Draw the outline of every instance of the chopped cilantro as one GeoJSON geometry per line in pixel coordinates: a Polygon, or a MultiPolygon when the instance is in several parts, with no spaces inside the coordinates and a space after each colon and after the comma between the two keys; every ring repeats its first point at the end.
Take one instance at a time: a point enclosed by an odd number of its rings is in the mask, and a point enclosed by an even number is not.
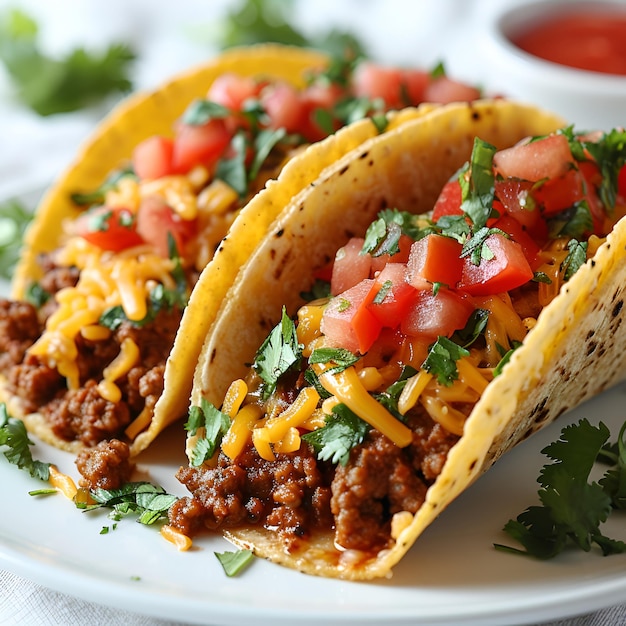
{"type": "Polygon", "coordinates": [[[185,111],[181,119],[184,124],[195,126],[201,126],[206,124],[212,120],[226,118],[232,113],[228,108],[215,102],[204,99],[197,99],[190,104],[185,111]]]}
{"type": "Polygon", "coordinates": [[[218,161],[215,176],[218,179],[222,180],[235,190],[243,199],[248,191],[248,177],[246,171],[246,159],[248,144],[247,138],[243,132],[239,131],[234,136],[231,141],[230,148],[233,156],[229,158],[223,158],[218,161]]]}
{"type": "Polygon", "coordinates": [[[254,157],[248,173],[248,181],[254,180],[257,176],[263,164],[266,160],[274,147],[282,141],[286,137],[287,133],[283,127],[276,129],[268,129],[260,131],[256,136],[254,142],[254,157]]]}
{"type": "Polygon", "coordinates": [[[461,358],[465,356],[469,356],[469,351],[446,337],[440,336],[430,348],[427,357],[423,363],[422,366],[426,371],[436,376],[439,382],[444,385],[449,386],[458,378],[458,373],[456,362],[461,358]]]}
{"type": "Polygon", "coordinates": [[[299,366],[301,359],[302,345],[298,343],[295,324],[289,317],[283,307],[281,320],[270,333],[257,352],[253,366],[263,382],[263,399],[267,399],[275,390],[280,377],[292,368],[299,366]]]}
{"type": "Polygon", "coordinates": [[[305,292],[301,292],[300,295],[306,302],[310,302],[315,300],[322,299],[330,297],[330,284],[328,281],[320,279],[316,279],[309,291],[305,292]]]}
{"type": "Polygon", "coordinates": [[[593,221],[587,201],[583,200],[574,204],[571,208],[562,211],[552,218],[548,219],[549,233],[549,237],[554,239],[561,236],[567,236],[578,239],[582,239],[585,233],[593,232],[593,221]]]}
{"type": "Polygon", "coordinates": [[[571,239],[567,245],[569,251],[567,256],[563,261],[560,268],[564,275],[564,280],[567,281],[579,270],[581,266],[585,264],[587,259],[587,242],[581,242],[575,239],[571,239]]]}
{"type": "Polygon", "coordinates": [[[90,511],[102,508],[112,508],[109,518],[116,521],[135,513],[138,517],[138,522],[146,525],[150,525],[167,518],[167,513],[170,507],[178,500],[177,496],[167,494],[162,487],[143,481],[127,483],[118,489],[108,490],[99,488],[91,491],[89,493],[95,504],[87,504],[79,498],[76,499],[76,507],[86,511],[90,511]]]}
{"type": "Polygon", "coordinates": [[[387,209],[378,213],[378,218],[370,224],[366,232],[364,243],[361,252],[363,254],[369,253],[376,257],[385,254],[393,255],[399,251],[399,242],[401,235],[405,234],[415,240],[424,236],[427,232],[420,222],[420,217],[407,212],[394,209],[387,209]]]}
{"type": "Polygon", "coordinates": [[[416,369],[409,365],[405,365],[398,380],[388,387],[384,392],[376,394],[375,397],[377,401],[390,411],[397,419],[404,420],[404,416],[398,411],[398,402],[401,394],[408,380],[417,373],[416,369]]]}
{"type": "Polygon", "coordinates": [[[309,364],[316,364],[334,363],[335,365],[330,369],[325,373],[336,373],[342,371],[355,364],[360,358],[351,352],[345,349],[339,348],[323,347],[314,350],[309,358],[309,364]]]}
{"type": "Polygon", "coordinates": [[[104,204],[106,195],[109,191],[117,189],[120,181],[125,178],[129,177],[137,179],[131,167],[114,170],[99,187],[92,191],[86,192],[76,192],[71,194],[71,200],[78,206],[85,207],[104,204]]]}
{"type": "Polygon", "coordinates": [[[343,404],[339,404],[333,407],[331,414],[327,416],[323,427],[302,435],[302,439],[312,446],[320,460],[324,461],[329,460],[334,464],[339,463],[345,466],[348,461],[350,452],[354,447],[362,442],[370,429],[369,425],[343,404]]]}
{"type": "Polygon", "coordinates": [[[37,478],[43,481],[48,481],[50,464],[39,461],[33,459],[29,446],[35,445],[30,439],[23,421],[12,417],[8,413],[6,405],[2,402],[0,405],[0,446],[6,446],[8,449],[4,451],[4,455],[10,463],[14,464],[20,469],[24,469],[28,471],[32,477],[37,478]]]}
{"type": "Polygon", "coordinates": [[[486,226],[488,220],[492,215],[493,211],[494,189],[493,157],[496,151],[496,147],[478,138],[475,138],[469,166],[469,172],[462,172],[459,178],[462,189],[462,203],[461,207],[464,213],[470,218],[474,232],[479,230],[486,226]]]}
{"type": "Polygon", "coordinates": [[[197,441],[192,454],[192,466],[197,467],[213,457],[223,438],[231,424],[231,420],[229,416],[219,410],[204,398],[201,398],[200,406],[191,406],[189,410],[189,416],[185,428],[193,437],[201,427],[205,429],[204,435],[197,441]]]}
{"type": "Polygon", "coordinates": [[[0,276],[6,279],[10,279],[19,258],[24,234],[33,217],[33,213],[17,200],[8,200],[0,205],[0,276]]]}
{"type": "Polygon", "coordinates": [[[505,531],[522,545],[523,549],[496,544],[495,548],[513,553],[530,555],[542,559],[552,558],[571,545],[589,552],[594,544],[600,547],[604,555],[626,552],[626,543],[606,537],[600,528],[610,514],[615,493],[623,494],[625,486],[622,480],[625,465],[623,439],[624,425],[620,431],[619,442],[619,456],[616,460],[616,468],[608,471],[600,482],[589,482],[589,476],[593,466],[600,456],[610,435],[609,430],[603,423],[593,427],[585,418],[562,429],[560,438],[543,449],[542,453],[555,462],[543,467],[537,480],[542,485],[538,493],[542,505],[530,506],[514,520],[510,520],[504,527],[505,531]]]}
{"type": "Polygon", "coordinates": [[[494,234],[499,234],[507,238],[510,236],[499,228],[493,228],[483,227],[476,231],[464,244],[460,256],[463,257],[469,256],[472,263],[478,266],[482,260],[490,260],[494,258],[494,254],[488,246],[486,242],[487,238],[494,234]]]}
{"type": "Polygon", "coordinates": [[[493,376],[496,377],[501,374],[503,368],[509,361],[514,351],[522,345],[522,342],[514,341],[512,347],[507,351],[502,350],[504,353],[496,366],[493,371],[493,376]]]}
{"type": "Polygon", "coordinates": [[[373,300],[373,304],[382,304],[393,285],[393,282],[390,280],[386,280],[381,286],[379,290],[375,296],[373,300]]]}
{"type": "Polygon", "coordinates": [[[235,551],[228,551],[220,553],[214,552],[215,555],[219,561],[228,577],[232,577],[241,573],[254,560],[254,555],[252,551],[248,549],[242,549],[235,551]]]}
{"type": "Polygon", "coordinates": [[[462,347],[467,348],[472,345],[485,330],[489,319],[489,309],[474,309],[463,329],[455,331],[452,337],[453,341],[462,347]]]}

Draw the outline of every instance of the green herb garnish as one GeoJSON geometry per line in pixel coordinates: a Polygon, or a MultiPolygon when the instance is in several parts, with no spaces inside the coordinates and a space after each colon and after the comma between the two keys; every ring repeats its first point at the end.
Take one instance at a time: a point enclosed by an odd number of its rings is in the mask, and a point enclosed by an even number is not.
{"type": "Polygon", "coordinates": [[[331,414],[327,416],[323,427],[302,435],[302,439],[312,446],[320,460],[324,461],[328,460],[334,464],[340,463],[343,467],[347,464],[351,450],[363,441],[370,429],[369,425],[343,404],[339,404],[333,407],[331,414]]]}
{"type": "Polygon", "coordinates": [[[35,444],[29,439],[27,431],[23,421],[9,416],[5,403],[0,403],[0,446],[6,446],[8,449],[4,451],[4,455],[10,463],[16,465],[19,469],[23,469],[28,471],[32,477],[45,481],[49,481],[49,472],[50,464],[33,459],[30,447],[35,444]]]}
{"type": "Polygon", "coordinates": [[[281,320],[265,340],[257,352],[253,367],[263,382],[263,399],[267,399],[275,390],[280,377],[292,368],[299,366],[303,347],[298,341],[295,324],[289,317],[283,307],[281,320]]]}
{"type": "Polygon", "coordinates": [[[229,551],[220,553],[214,552],[215,555],[219,561],[228,577],[233,577],[243,572],[246,567],[250,565],[254,558],[254,555],[252,551],[248,549],[242,549],[235,551],[229,551]]]}
{"type": "MultiPolygon", "coordinates": [[[[626,543],[608,538],[602,532],[600,527],[607,519],[611,511],[613,494],[623,490],[622,474],[626,461],[623,455],[623,444],[617,464],[617,470],[610,470],[599,483],[589,481],[590,473],[609,437],[609,430],[602,422],[596,427],[583,418],[579,423],[566,426],[561,432],[560,438],[542,450],[543,454],[555,462],[544,466],[537,480],[542,485],[538,493],[542,504],[528,508],[514,520],[510,520],[503,528],[509,535],[522,544],[523,549],[496,544],[495,548],[513,553],[530,555],[542,559],[552,558],[571,545],[589,552],[594,544],[600,547],[604,555],[626,552],[626,543]]],[[[624,426],[620,432],[620,442],[623,436],[624,426]]]]}
{"type": "Polygon", "coordinates": [[[98,102],[111,94],[130,91],[132,87],[128,72],[130,64],[136,57],[128,45],[112,44],[100,55],[95,55],[82,48],[73,49],[65,58],[54,59],[42,54],[38,44],[38,25],[29,15],[17,9],[12,9],[3,15],[0,22],[0,59],[4,64],[16,88],[18,97],[24,104],[43,116],[78,110],[98,102]]]}

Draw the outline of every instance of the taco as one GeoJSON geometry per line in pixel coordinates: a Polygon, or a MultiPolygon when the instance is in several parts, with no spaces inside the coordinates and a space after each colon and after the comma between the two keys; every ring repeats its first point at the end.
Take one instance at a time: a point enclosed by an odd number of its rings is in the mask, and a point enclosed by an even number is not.
{"type": "Polygon", "coordinates": [[[176,475],[190,493],[170,509],[170,525],[191,536],[209,527],[260,556],[310,574],[356,580],[385,577],[437,515],[510,448],[561,414],[626,377],[626,335],[620,327],[624,316],[626,219],[626,132],[578,135],[556,116],[526,105],[501,100],[445,106],[361,145],[292,200],[242,270],[206,339],[196,371],[188,423],[187,464],[176,475]]]}
{"type": "MultiPolygon", "coordinates": [[[[386,111],[397,103],[367,97],[367,85],[358,93],[351,63],[332,64],[326,56],[313,51],[269,45],[234,50],[175,79],[154,93],[133,95],[104,121],[64,176],[46,194],[26,238],[23,255],[15,275],[11,302],[5,302],[1,312],[5,333],[1,371],[3,395],[15,416],[22,417],[30,430],[48,442],[73,452],[116,437],[130,443],[132,455],[139,453],[168,424],[186,413],[196,349],[234,274],[286,201],[339,157],[382,129],[386,111]],[[166,364],[191,288],[231,226],[231,236],[223,243],[211,271],[211,289],[196,298],[202,317],[184,320],[175,359],[166,364]],[[232,225],[243,205],[282,170],[277,185],[268,185],[262,197],[251,204],[239,224],[232,225]],[[360,116],[366,118],[328,140],[307,147],[360,116]]],[[[412,108],[394,117],[389,128],[422,112],[412,108]]],[[[420,95],[413,89],[408,104],[417,104],[420,95]]],[[[400,75],[413,79],[420,72],[408,70],[400,75]]]]}

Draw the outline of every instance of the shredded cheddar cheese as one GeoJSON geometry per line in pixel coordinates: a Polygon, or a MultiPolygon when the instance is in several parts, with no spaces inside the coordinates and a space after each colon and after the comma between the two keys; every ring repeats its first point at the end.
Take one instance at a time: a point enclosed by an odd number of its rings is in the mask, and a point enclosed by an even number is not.
{"type": "MultiPolygon", "coordinates": [[[[172,260],[159,257],[148,245],[127,249],[119,253],[104,252],[81,237],[71,237],[58,253],[57,262],[64,266],[74,266],[81,270],[77,285],[59,290],[55,296],[58,306],[48,319],[42,336],[30,347],[29,352],[45,360],[67,379],[68,389],[78,389],[81,383],[77,364],[78,352],[76,341],[79,336],[94,342],[105,341],[110,338],[111,331],[98,323],[104,312],[111,307],[122,306],[128,320],[139,321],[145,318],[150,287],[159,282],[170,288],[174,284],[171,274],[173,267],[172,260]]],[[[139,358],[138,347],[127,344],[121,348],[120,355],[106,370],[98,389],[104,399],[116,402],[120,397],[119,389],[113,381],[126,373],[139,358]]]]}
{"type": "Polygon", "coordinates": [[[73,501],[78,491],[74,480],[68,475],[60,472],[54,465],[50,465],[49,472],[49,481],[52,486],[63,494],[67,498],[73,501]]]}
{"type": "Polygon", "coordinates": [[[318,374],[322,385],[327,391],[335,396],[362,419],[390,439],[401,448],[410,444],[412,440],[412,431],[395,417],[373,397],[366,390],[361,383],[354,367],[350,367],[338,373],[323,373],[318,369],[318,374]]]}
{"type": "Polygon", "coordinates": [[[161,536],[176,547],[180,551],[186,551],[190,549],[192,545],[192,539],[178,530],[171,526],[166,524],[161,527],[160,532],[161,536]]]}
{"type": "Polygon", "coordinates": [[[121,391],[114,381],[125,374],[138,362],[140,354],[139,348],[131,338],[126,337],[122,342],[120,351],[118,355],[103,371],[103,379],[98,386],[98,391],[103,398],[111,402],[118,402],[121,398],[121,391]]]}

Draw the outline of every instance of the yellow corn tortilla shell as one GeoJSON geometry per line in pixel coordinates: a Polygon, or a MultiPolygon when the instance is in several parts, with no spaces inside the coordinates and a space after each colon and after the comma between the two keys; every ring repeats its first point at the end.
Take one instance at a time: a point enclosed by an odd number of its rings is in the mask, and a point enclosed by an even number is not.
{"type": "MultiPolygon", "coordinates": [[[[195,374],[192,402],[198,404],[202,395],[219,406],[229,383],[245,374],[258,346],[280,318],[283,303],[292,315],[303,302],[298,295],[312,285],[312,271],[323,266],[352,235],[362,234],[381,208],[391,207],[421,213],[431,208],[443,184],[469,158],[475,135],[503,149],[526,136],[545,134],[566,124],[550,113],[520,103],[497,101],[443,107],[388,134],[368,141],[342,160],[306,191],[299,194],[271,228],[271,233],[245,265],[206,341],[195,374]]],[[[372,559],[358,562],[354,554],[337,552],[329,535],[303,543],[300,550],[287,554],[272,534],[261,527],[227,531],[226,536],[237,545],[252,549],[257,555],[309,574],[358,580],[390,576],[393,568],[428,525],[506,451],[568,410],[626,378],[626,332],[617,332],[625,316],[626,263],[626,218],[620,221],[595,256],[566,283],[555,300],[541,312],[536,324],[499,376],[490,383],[466,422],[463,436],[451,451],[439,477],[428,490],[425,503],[415,515],[405,512],[394,534],[395,546],[372,559]]]]}
{"type": "MultiPolygon", "coordinates": [[[[243,76],[285,80],[298,87],[304,86],[311,71],[325,67],[330,59],[317,51],[271,44],[231,49],[210,62],[178,76],[154,92],[134,94],[123,102],[100,124],[95,133],[81,149],[74,162],[45,195],[38,209],[36,217],[26,235],[22,255],[14,276],[11,295],[15,299],[23,299],[30,284],[41,277],[37,259],[39,253],[53,251],[60,243],[63,220],[76,218],[80,211],[71,200],[71,194],[97,189],[111,172],[129,160],[135,145],[155,134],[171,136],[174,124],[194,99],[205,97],[211,83],[224,73],[233,72],[243,76]]],[[[265,235],[268,227],[296,193],[314,181],[325,168],[378,132],[371,120],[361,120],[301,152],[286,164],[277,181],[269,181],[267,186],[245,209],[235,221],[213,260],[200,277],[201,289],[194,291],[190,300],[191,316],[185,313],[165,371],[165,390],[154,408],[154,413],[141,416],[130,451],[134,456],[144,450],[159,433],[187,413],[194,369],[202,343],[225,295],[240,267],[265,235]]],[[[8,392],[5,381],[0,381],[0,400],[7,402],[14,416],[22,418],[31,432],[46,442],[75,453],[83,447],[79,442],[64,442],[55,436],[40,413],[26,415],[19,400],[8,392]]],[[[424,105],[418,108],[408,109],[391,116],[390,129],[427,112],[435,105],[424,105]]]]}

